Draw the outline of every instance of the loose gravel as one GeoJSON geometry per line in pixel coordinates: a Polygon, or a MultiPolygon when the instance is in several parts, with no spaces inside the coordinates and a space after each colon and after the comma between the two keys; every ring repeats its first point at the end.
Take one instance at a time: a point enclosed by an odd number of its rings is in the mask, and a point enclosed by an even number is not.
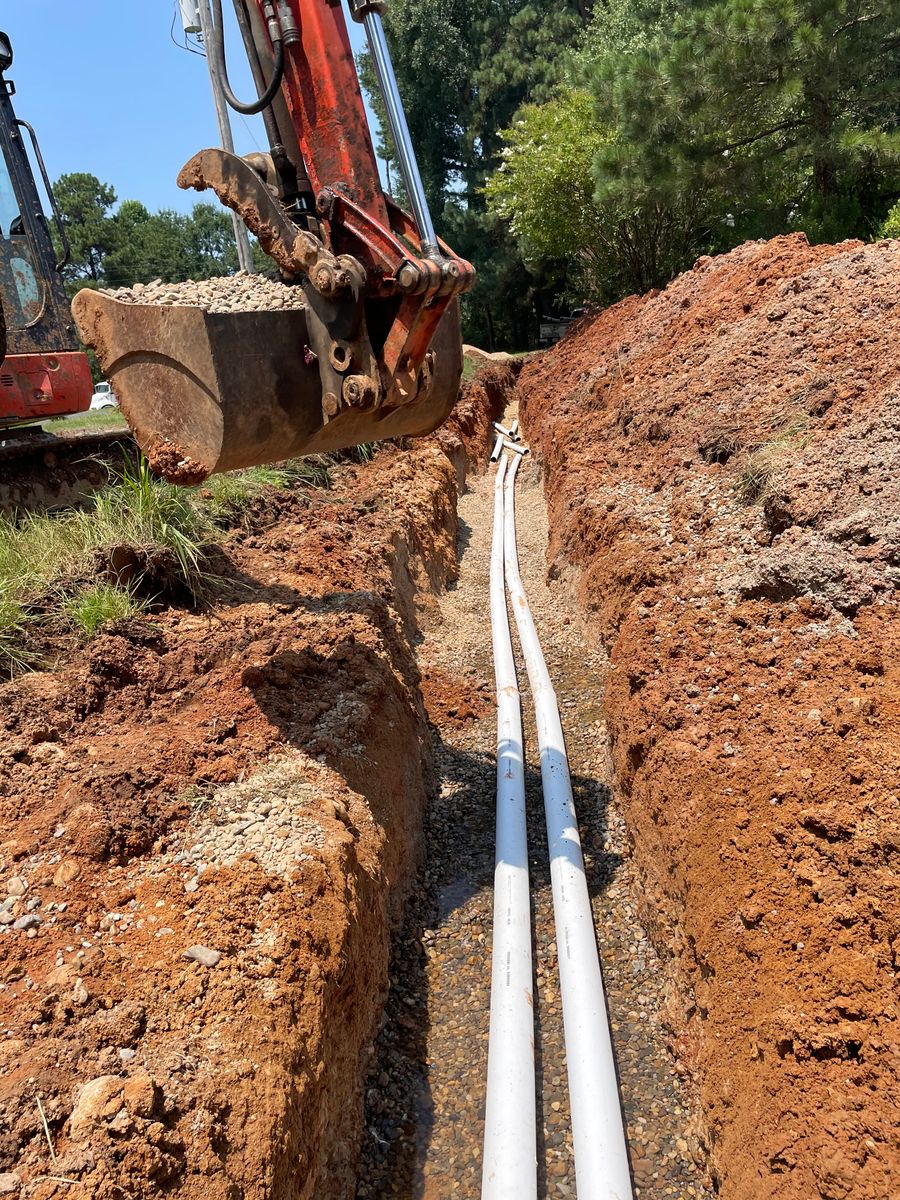
{"type": "Polygon", "coordinates": [[[168,306],[199,307],[210,313],[220,313],[253,311],[298,310],[305,308],[303,289],[297,286],[287,285],[260,275],[241,271],[234,275],[199,281],[190,280],[176,283],[163,283],[160,279],[147,284],[137,283],[130,288],[106,289],[106,293],[122,303],[168,306]]]}
{"type": "MultiPolygon", "coordinates": [[[[434,730],[441,789],[427,815],[425,876],[395,950],[392,989],[368,1082],[366,1135],[357,1196],[362,1200],[387,1197],[479,1197],[488,1029],[495,793],[494,713],[481,720],[434,730]]],[[[522,573],[562,711],[618,1061],[636,1194],[642,1200],[711,1200],[702,1166],[696,1106],[669,1053],[662,1018],[666,973],[637,917],[639,883],[624,824],[606,784],[605,732],[599,707],[606,663],[595,636],[583,624],[561,584],[548,584],[546,574],[547,524],[539,467],[526,461],[517,484],[518,541],[522,573]]],[[[541,1198],[576,1196],[551,895],[536,740],[525,669],[520,672],[525,725],[536,983],[539,1192],[541,1198]]],[[[460,501],[460,579],[442,601],[443,620],[420,646],[420,662],[475,684],[492,679],[488,601],[493,471],[477,479],[460,501]]]]}

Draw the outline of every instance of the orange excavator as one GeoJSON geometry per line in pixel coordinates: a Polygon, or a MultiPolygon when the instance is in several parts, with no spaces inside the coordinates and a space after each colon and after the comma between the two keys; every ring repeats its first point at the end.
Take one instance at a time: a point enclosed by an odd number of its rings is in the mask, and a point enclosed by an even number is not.
{"type": "Polygon", "coordinates": [[[221,0],[212,0],[213,27],[206,48],[228,103],[240,113],[263,113],[270,151],[241,158],[219,149],[203,149],[181,169],[179,186],[212,191],[241,218],[276,265],[283,281],[303,290],[303,308],[272,311],[209,313],[195,307],[124,303],[104,293],[81,291],[72,306],[83,340],[94,349],[120,400],[121,408],[152,468],[173,482],[196,484],[212,473],[404,435],[425,435],[445,420],[456,398],[462,366],[458,297],[474,284],[474,269],[437,238],[412,145],[382,23],[383,0],[349,0],[350,15],[365,28],[412,214],[402,211],[382,189],[341,3],[330,0],[233,0],[258,95],[246,103],[235,98],[228,81],[221,0]]]}
{"type": "Polygon", "coordinates": [[[17,116],[13,107],[14,83],[5,76],[14,61],[9,37],[0,32],[0,428],[37,422],[42,419],[85,411],[89,406],[93,389],[88,359],[77,347],[77,339],[60,273],[68,257],[66,234],[33,128],[17,116]],[[57,254],[43,208],[29,154],[29,145],[43,180],[59,236],[61,255],[57,254]]]}

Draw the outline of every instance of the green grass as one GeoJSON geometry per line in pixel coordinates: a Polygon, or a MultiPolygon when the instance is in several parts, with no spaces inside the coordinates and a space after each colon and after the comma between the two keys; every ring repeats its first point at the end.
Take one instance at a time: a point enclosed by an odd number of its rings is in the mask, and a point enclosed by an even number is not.
{"type": "Polygon", "coordinates": [[[12,676],[37,664],[22,647],[26,629],[37,630],[42,622],[63,622],[91,636],[108,621],[140,612],[144,606],[137,594],[141,579],[129,580],[126,586],[115,578],[107,556],[123,546],[133,552],[131,558],[148,562],[162,553],[172,556],[182,582],[195,598],[200,598],[205,582],[204,564],[205,548],[222,536],[194,494],[155,480],[144,462],[136,469],[123,469],[113,484],[95,495],[86,508],[58,513],[32,513],[15,520],[0,513],[0,674],[12,676]]]}
{"type": "Polygon", "coordinates": [[[103,490],[94,497],[91,508],[73,514],[73,520],[82,526],[86,548],[98,550],[124,545],[145,553],[162,550],[170,552],[176,560],[182,580],[194,596],[198,597],[203,589],[204,575],[202,568],[203,546],[217,539],[212,521],[190,491],[154,479],[146,460],[142,458],[136,471],[126,467],[117,475],[115,486],[103,490]]]}
{"type": "Polygon", "coordinates": [[[134,596],[133,590],[107,581],[102,581],[68,598],[64,605],[66,615],[73,626],[90,637],[110,622],[137,615],[145,610],[146,604],[134,596]]]}
{"type": "MultiPolygon", "coordinates": [[[[209,548],[225,536],[221,525],[245,514],[253,502],[270,491],[290,489],[296,486],[328,488],[334,458],[312,456],[280,464],[214,476],[198,489],[178,488],[155,478],[144,460],[115,474],[110,485],[94,495],[84,508],[52,513],[28,513],[16,519],[0,514],[0,677],[10,677],[40,665],[36,655],[28,649],[28,632],[39,634],[42,626],[58,630],[62,626],[92,637],[109,622],[144,611],[159,579],[167,593],[175,577],[196,601],[204,598],[209,580],[206,565],[209,548]]],[[[371,449],[363,446],[360,458],[371,449]]]]}
{"type": "Polygon", "coordinates": [[[118,430],[127,428],[127,424],[119,409],[109,409],[101,411],[89,412],[70,417],[55,419],[41,422],[43,428],[59,437],[77,430],[91,430],[98,431],[107,429],[118,430]]]}
{"type": "Polygon", "coordinates": [[[75,571],[86,556],[89,528],[72,513],[58,515],[28,514],[17,522],[0,513],[0,594],[4,591],[20,600],[40,592],[60,577],[75,571]]]}
{"type": "Polygon", "coordinates": [[[34,657],[27,649],[24,640],[29,617],[21,603],[3,590],[0,594],[0,676],[10,678],[36,665],[34,657]]]}
{"type": "Polygon", "coordinates": [[[198,491],[201,501],[213,520],[223,521],[243,516],[258,498],[270,490],[287,490],[295,486],[326,488],[331,487],[330,460],[324,454],[291,460],[275,466],[260,466],[211,476],[198,491]]]}
{"type": "Polygon", "coordinates": [[[466,354],[463,359],[462,383],[466,383],[473,379],[478,372],[484,365],[483,360],[477,359],[473,356],[466,354]]]}

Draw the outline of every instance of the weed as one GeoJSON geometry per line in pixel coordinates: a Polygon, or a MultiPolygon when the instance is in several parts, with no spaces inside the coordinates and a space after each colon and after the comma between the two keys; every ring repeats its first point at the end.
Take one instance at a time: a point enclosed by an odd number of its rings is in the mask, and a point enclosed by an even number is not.
{"type": "Polygon", "coordinates": [[[19,598],[42,590],[62,574],[72,569],[84,555],[83,534],[70,514],[52,516],[45,514],[28,514],[18,522],[0,515],[0,586],[19,598]]]}
{"type": "Polygon", "coordinates": [[[190,493],[173,485],[155,480],[146,461],[142,459],[136,471],[126,466],[117,476],[116,485],[95,495],[92,508],[72,515],[87,529],[86,543],[95,549],[105,549],[123,544],[145,552],[166,549],[175,557],[182,580],[195,597],[202,591],[205,578],[202,568],[204,546],[216,539],[214,525],[190,493]]]}
{"type": "Polygon", "coordinates": [[[146,605],[134,596],[134,591],[104,580],[67,599],[64,603],[65,612],[73,625],[89,636],[93,636],[101,627],[112,621],[136,615],[144,610],[146,605]]]}
{"type": "Polygon", "coordinates": [[[289,484],[297,484],[304,486],[325,489],[330,489],[332,483],[331,472],[335,459],[326,454],[317,454],[291,460],[282,466],[282,470],[286,472],[289,484]]]}
{"type": "Polygon", "coordinates": [[[201,506],[217,521],[227,520],[244,514],[258,497],[268,489],[285,490],[297,485],[321,488],[328,488],[331,484],[330,470],[331,460],[322,454],[291,460],[276,466],[261,466],[211,476],[197,493],[201,506]]]}
{"type": "Polygon", "coordinates": [[[23,643],[29,617],[20,602],[4,591],[0,591],[0,674],[8,679],[23,671],[28,670],[34,665],[34,658],[23,643]]]}
{"type": "Polygon", "coordinates": [[[748,506],[763,501],[771,493],[774,479],[788,457],[806,444],[810,418],[802,413],[780,411],[773,414],[768,424],[775,434],[771,439],[759,445],[748,454],[738,475],[735,485],[735,491],[741,503],[748,506]]]}

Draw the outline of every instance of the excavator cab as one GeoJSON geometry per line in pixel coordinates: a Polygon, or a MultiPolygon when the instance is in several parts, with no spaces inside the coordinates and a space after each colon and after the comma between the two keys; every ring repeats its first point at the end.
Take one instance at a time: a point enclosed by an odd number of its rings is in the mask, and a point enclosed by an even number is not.
{"type": "Polygon", "coordinates": [[[85,354],[76,349],[77,338],[60,274],[68,253],[64,230],[33,128],[15,115],[12,101],[16,86],[4,76],[14,59],[8,35],[0,33],[0,296],[5,332],[0,351],[0,428],[88,410],[92,391],[91,371],[85,354]],[[43,207],[25,141],[26,134],[42,177],[64,251],[62,259],[58,258],[43,207]]]}
{"type": "Polygon", "coordinates": [[[95,351],[119,398],[121,409],[154,470],[174,482],[196,484],[212,473],[388,438],[429,433],[446,418],[456,398],[462,367],[458,297],[474,283],[474,269],[436,237],[397,89],[381,19],[384,0],[350,0],[351,15],[365,27],[414,215],[400,210],[382,190],[342,7],[327,0],[232,0],[257,89],[258,98],[242,105],[229,89],[225,56],[222,2],[201,0],[198,22],[225,98],[240,112],[263,112],[270,152],[239,158],[220,149],[201,150],[179,173],[180,187],[209,190],[243,219],[285,281],[302,290],[304,303],[300,310],[212,313],[196,307],[124,303],[110,295],[83,290],[72,305],[83,338],[95,351]]]}

